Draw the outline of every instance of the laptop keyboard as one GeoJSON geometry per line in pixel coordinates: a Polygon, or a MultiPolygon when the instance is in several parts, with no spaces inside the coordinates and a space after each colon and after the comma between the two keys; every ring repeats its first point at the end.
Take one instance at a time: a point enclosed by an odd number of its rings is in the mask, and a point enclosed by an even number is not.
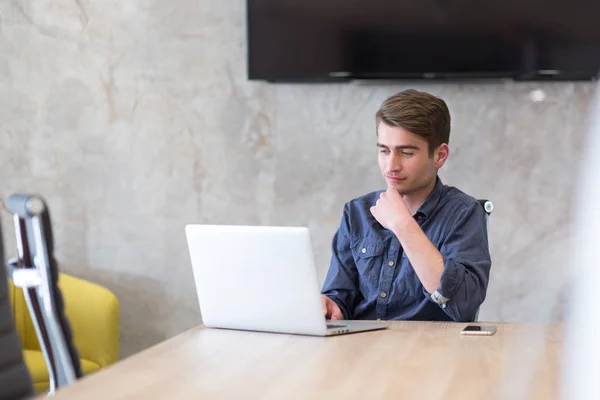
{"type": "Polygon", "coordinates": [[[327,324],[327,328],[329,329],[344,328],[348,326],[346,325],[339,325],[331,324],[327,324]]]}

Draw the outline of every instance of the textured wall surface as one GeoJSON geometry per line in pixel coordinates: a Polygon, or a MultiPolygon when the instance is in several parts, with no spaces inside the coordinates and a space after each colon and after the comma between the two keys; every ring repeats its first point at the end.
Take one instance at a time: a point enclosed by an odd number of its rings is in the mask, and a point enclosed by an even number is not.
{"type": "MultiPolygon", "coordinates": [[[[246,81],[245,6],[243,1],[138,0],[134,1],[98,0],[0,1],[0,196],[19,191],[38,192],[46,197],[53,216],[58,258],[64,271],[103,284],[115,292],[121,302],[122,353],[125,357],[201,322],[184,235],[185,223],[304,225],[311,227],[319,278],[323,279],[329,262],[329,245],[346,200],[384,186],[376,164],[374,113],[388,95],[411,86],[444,97],[452,112],[451,158],[440,174],[445,183],[457,186],[476,197],[492,198],[496,208],[489,223],[493,265],[492,280],[480,318],[495,320],[542,320],[561,317],[564,290],[564,271],[569,268],[568,241],[573,186],[587,126],[587,113],[594,90],[592,83],[518,84],[513,83],[333,85],[274,85],[246,81]],[[544,101],[532,102],[529,92],[540,87],[548,94],[544,101]]],[[[10,256],[12,228],[4,212],[3,225],[10,256]]]]}

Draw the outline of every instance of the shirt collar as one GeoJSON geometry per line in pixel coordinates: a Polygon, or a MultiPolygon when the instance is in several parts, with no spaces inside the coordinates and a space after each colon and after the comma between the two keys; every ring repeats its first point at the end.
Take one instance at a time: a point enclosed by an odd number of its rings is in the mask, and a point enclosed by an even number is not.
{"type": "Polygon", "coordinates": [[[442,196],[443,190],[443,184],[440,178],[436,176],[436,183],[432,191],[423,203],[419,207],[414,215],[416,216],[420,214],[426,218],[431,215],[434,210],[438,204],[442,196]]]}

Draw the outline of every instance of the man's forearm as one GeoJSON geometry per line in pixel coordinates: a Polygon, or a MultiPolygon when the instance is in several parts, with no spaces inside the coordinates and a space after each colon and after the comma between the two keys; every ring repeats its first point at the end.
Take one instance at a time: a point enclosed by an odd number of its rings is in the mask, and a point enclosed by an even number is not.
{"type": "Polygon", "coordinates": [[[429,240],[415,220],[411,217],[398,224],[393,231],[400,242],[416,274],[424,287],[430,294],[439,288],[440,284],[440,280],[444,269],[444,260],[442,255],[429,240]]]}

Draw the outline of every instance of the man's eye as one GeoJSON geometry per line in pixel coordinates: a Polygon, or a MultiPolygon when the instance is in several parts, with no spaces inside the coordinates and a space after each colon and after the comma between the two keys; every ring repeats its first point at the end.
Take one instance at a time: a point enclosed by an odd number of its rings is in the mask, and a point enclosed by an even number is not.
{"type": "Polygon", "coordinates": [[[405,156],[409,157],[415,154],[411,152],[402,152],[402,155],[405,156]]]}
{"type": "Polygon", "coordinates": [[[385,149],[381,149],[380,148],[379,153],[386,154],[390,153],[389,152],[389,150],[385,149]]]}

